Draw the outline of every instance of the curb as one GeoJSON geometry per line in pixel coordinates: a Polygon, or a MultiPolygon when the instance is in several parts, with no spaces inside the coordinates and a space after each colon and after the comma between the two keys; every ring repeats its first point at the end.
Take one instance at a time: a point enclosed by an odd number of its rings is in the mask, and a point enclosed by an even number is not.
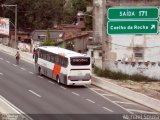
{"type": "Polygon", "coordinates": [[[20,110],[15,106],[7,100],[2,96],[0,94],[0,107],[1,105],[0,110],[0,120],[8,120],[12,119],[17,120],[34,120],[31,118],[23,112],[20,110]]]}
{"type": "Polygon", "coordinates": [[[0,110],[1,114],[18,114],[18,112],[12,107],[11,106],[5,98],[0,95],[0,106],[1,106],[0,110]]]}
{"type": "MultiPolygon", "coordinates": [[[[92,84],[99,87],[109,91],[113,93],[117,94],[121,96],[136,102],[142,104],[155,110],[160,111],[160,100],[155,99],[140,93],[136,92],[133,91],[123,87],[117,85],[107,81],[107,79],[105,78],[98,77],[93,74],[92,75],[92,84]]],[[[20,52],[22,59],[33,64],[34,62],[32,58],[32,54],[31,53],[21,52],[20,52]]],[[[16,50],[12,48],[2,45],[0,45],[0,49],[4,51],[5,52],[6,52],[11,55],[14,55],[16,52],[16,50]]]]}
{"type": "Polygon", "coordinates": [[[117,85],[107,81],[107,79],[105,78],[98,77],[93,74],[92,75],[92,84],[98,87],[102,88],[111,92],[119,95],[126,98],[136,102],[142,104],[155,110],[160,111],[160,100],[158,100],[148,96],[141,93],[135,92],[131,90],[117,85]]]}

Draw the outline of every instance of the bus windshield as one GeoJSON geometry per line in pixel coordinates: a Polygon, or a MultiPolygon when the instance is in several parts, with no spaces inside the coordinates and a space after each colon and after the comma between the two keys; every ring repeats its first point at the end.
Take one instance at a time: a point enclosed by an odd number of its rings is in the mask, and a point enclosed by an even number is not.
{"type": "Polygon", "coordinates": [[[90,57],[71,57],[71,65],[83,66],[84,65],[90,65],[90,57]]]}

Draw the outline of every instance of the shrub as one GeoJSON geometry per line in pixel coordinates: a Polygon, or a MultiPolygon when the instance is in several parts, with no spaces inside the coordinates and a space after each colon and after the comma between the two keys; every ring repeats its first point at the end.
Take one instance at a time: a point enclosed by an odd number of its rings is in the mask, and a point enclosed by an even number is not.
{"type": "Polygon", "coordinates": [[[149,77],[137,74],[131,75],[125,74],[119,71],[120,72],[114,72],[108,69],[102,70],[99,68],[95,66],[94,69],[94,73],[99,76],[102,77],[108,78],[116,80],[130,80],[138,82],[147,82],[158,81],[158,80],[153,78],[149,78],[149,77]]]}
{"type": "Polygon", "coordinates": [[[41,43],[41,46],[54,46],[54,41],[56,40],[51,39],[49,29],[47,31],[47,36],[45,40],[41,43]]]}

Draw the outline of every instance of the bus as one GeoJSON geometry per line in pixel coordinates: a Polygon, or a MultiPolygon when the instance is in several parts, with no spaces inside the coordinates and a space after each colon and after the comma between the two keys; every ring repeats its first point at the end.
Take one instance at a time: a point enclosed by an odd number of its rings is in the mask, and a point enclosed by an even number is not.
{"type": "Polygon", "coordinates": [[[83,54],[69,50],[63,48],[52,46],[40,46],[42,47],[38,47],[36,51],[37,56],[35,62],[35,69],[36,71],[39,75],[43,75],[55,80],[59,83],[67,85],[84,85],[91,84],[91,61],[90,57],[85,54],[83,54]]]}

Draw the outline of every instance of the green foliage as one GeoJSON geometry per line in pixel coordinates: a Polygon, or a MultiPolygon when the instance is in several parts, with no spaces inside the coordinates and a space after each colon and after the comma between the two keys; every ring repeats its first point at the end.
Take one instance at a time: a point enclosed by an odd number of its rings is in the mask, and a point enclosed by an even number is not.
{"type": "Polygon", "coordinates": [[[130,80],[138,82],[147,82],[158,81],[158,80],[153,78],[149,78],[149,77],[138,74],[131,75],[125,74],[119,71],[120,72],[114,72],[107,69],[104,70],[104,71],[100,69],[97,67],[94,68],[94,73],[99,76],[102,77],[104,77],[116,80],[130,80]]]}
{"type": "MultiPolygon", "coordinates": [[[[40,29],[53,28],[54,24],[57,23],[61,22],[63,17],[63,7],[65,3],[65,0],[22,0],[6,0],[5,3],[6,4],[17,4],[18,8],[18,28],[21,29],[29,29],[27,28],[34,29],[40,29]]],[[[8,10],[8,8],[5,9],[6,13],[5,16],[8,16],[14,24],[14,7],[11,12],[10,10],[10,6],[8,10]]]]}
{"type": "Polygon", "coordinates": [[[53,45],[52,41],[51,41],[47,39],[45,41],[41,43],[41,46],[52,46],[53,45]]]}
{"type": "Polygon", "coordinates": [[[91,30],[92,28],[92,13],[86,12],[86,9],[87,5],[92,5],[92,0],[68,0],[68,1],[65,6],[64,9],[64,16],[65,14],[64,18],[64,22],[67,23],[74,23],[76,19],[75,19],[79,10],[80,11],[87,13],[86,14],[84,17],[85,22],[86,30],[91,30]]]}
{"type": "Polygon", "coordinates": [[[87,12],[85,13],[86,15],[84,17],[85,27],[86,25],[86,30],[92,30],[92,26],[93,28],[92,23],[93,19],[92,14],[92,12],[87,12]]]}
{"type": "Polygon", "coordinates": [[[87,3],[86,0],[72,0],[72,5],[75,11],[81,11],[85,12],[86,10],[87,3]]]}
{"type": "Polygon", "coordinates": [[[55,40],[51,39],[49,30],[47,30],[47,35],[46,39],[42,42],[41,46],[53,46],[54,45],[54,41],[55,40]]]}
{"type": "MultiPolygon", "coordinates": [[[[92,4],[92,0],[67,0],[67,3],[66,0],[0,0],[0,4],[8,4],[13,5],[17,4],[18,10],[18,27],[17,27],[20,31],[21,29],[23,30],[28,29],[26,30],[43,29],[49,28],[53,29],[53,28],[55,24],[64,23],[73,23],[77,14],[78,11],[82,11],[84,12],[86,11],[86,7],[88,4],[92,4]]],[[[7,7],[3,8],[3,13],[1,11],[0,14],[1,16],[9,18],[12,23],[14,23],[15,19],[14,17],[15,15],[15,8],[13,7],[7,7]]],[[[0,8],[0,12],[1,10],[2,8],[0,8]]],[[[14,26],[11,27],[14,28],[14,26]]]]}

